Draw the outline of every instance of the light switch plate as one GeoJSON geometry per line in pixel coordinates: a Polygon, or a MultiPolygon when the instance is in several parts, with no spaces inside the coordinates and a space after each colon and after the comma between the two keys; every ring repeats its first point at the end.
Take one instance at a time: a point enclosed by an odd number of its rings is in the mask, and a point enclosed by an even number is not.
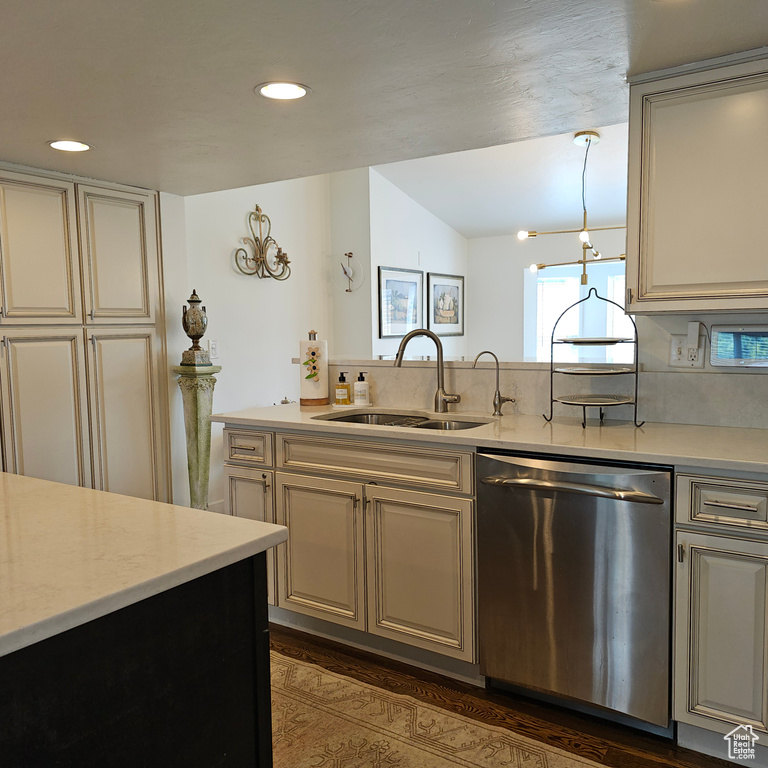
{"type": "Polygon", "coordinates": [[[703,369],[704,365],[704,357],[705,351],[704,347],[706,336],[699,335],[699,347],[695,350],[689,350],[693,354],[689,356],[688,341],[687,335],[682,334],[670,336],[670,343],[669,366],[680,368],[694,368],[703,369]],[[697,358],[691,361],[690,356],[697,358]]]}

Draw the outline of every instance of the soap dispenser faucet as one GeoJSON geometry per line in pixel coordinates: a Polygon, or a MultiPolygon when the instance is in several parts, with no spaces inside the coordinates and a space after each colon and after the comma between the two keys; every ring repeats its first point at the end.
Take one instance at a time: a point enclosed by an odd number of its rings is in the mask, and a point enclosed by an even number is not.
{"type": "Polygon", "coordinates": [[[419,336],[426,336],[432,339],[435,343],[437,350],[437,388],[435,396],[435,411],[438,413],[446,413],[448,404],[461,402],[461,395],[446,393],[444,387],[444,369],[443,348],[440,338],[432,331],[425,329],[415,329],[406,334],[401,341],[397,353],[394,365],[401,368],[405,348],[412,338],[419,336]]]}
{"type": "Polygon", "coordinates": [[[500,388],[499,379],[500,375],[499,362],[497,355],[489,350],[484,350],[475,357],[473,364],[473,368],[475,368],[478,360],[483,354],[489,354],[494,358],[496,367],[496,388],[493,401],[493,416],[502,416],[502,405],[506,402],[515,402],[514,398],[502,396],[500,393],[500,388]]]}

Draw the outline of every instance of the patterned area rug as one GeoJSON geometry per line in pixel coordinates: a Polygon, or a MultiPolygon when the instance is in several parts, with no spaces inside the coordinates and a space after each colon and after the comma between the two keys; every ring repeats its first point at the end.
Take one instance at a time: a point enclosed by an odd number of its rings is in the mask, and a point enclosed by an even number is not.
{"type": "Polygon", "coordinates": [[[392,693],[325,670],[320,667],[291,659],[272,652],[273,751],[275,768],[446,768],[450,766],[473,768],[599,768],[598,764],[516,734],[503,728],[489,726],[418,701],[410,697],[392,693]]]}

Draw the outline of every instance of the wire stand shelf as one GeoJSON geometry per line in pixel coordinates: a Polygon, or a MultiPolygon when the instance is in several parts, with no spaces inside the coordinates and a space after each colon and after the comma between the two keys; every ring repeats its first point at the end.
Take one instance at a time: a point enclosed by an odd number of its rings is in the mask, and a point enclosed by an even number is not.
{"type": "Polygon", "coordinates": [[[633,425],[640,428],[645,422],[638,422],[637,417],[638,393],[638,340],[637,327],[633,317],[626,315],[632,323],[634,333],[633,338],[603,337],[577,337],[556,339],[556,332],[558,325],[566,313],[593,298],[614,306],[624,313],[624,308],[616,302],[599,295],[593,286],[585,297],[567,307],[559,316],[552,329],[550,349],[550,392],[549,415],[542,414],[546,421],[551,422],[554,415],[554,403],[558,402],[567,405],[582,407],[582,428],[586,428],[587,422],[586,411],[588,407],[599,407],[599,419],[602,426],[605,407],[624,405],[633,405],[633,425]],[[609,368],[584,365],[556,368],[554,361],[555,344],[567,344],[601,346],[630,343],[634,345],[633,365],[609,368]],[[633,375],[633,395],[609,394],[595,394],[554,396],[554,374],[590,376],[608,376],[633,375]]]}

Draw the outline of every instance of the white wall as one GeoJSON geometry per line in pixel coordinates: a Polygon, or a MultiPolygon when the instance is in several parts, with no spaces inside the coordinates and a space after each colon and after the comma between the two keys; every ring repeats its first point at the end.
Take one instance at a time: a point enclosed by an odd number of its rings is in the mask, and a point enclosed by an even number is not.
{"type": "Polygon", "coordinates": [[[372,297],[370,285],[376,281],[375,271],[371,272],[371,241],[370,218],[369,175],[367,167],[349,171],[330,174],[331,253],[329,271],[337,277],[331,281],[333,312],[333,333],[330,353],[334,358],[365,359],[372,357],[371,301],[372,297]],[[363,283],[349,294],[344,290],[340,262],[347,263],[343,255],[351,251],[363,270],[363,283]]]}
{"type": "MultiPolygon", "coordinates": [[[[298,354],[299,341],[313,328],[323,340],[332,332],[332,310],[327,271],[330,249],[329,178],[325,175],[187,197],[185,202],[188,279],[183,291],[188,295],[194,287],[207,309],[209,324],[205,340],[218,340],[221,370],[214,394],[214,413],[272,404],[285,396],[298,400],[300,384],[299,372],[290,360],[298,354]],[[285,282],[242,275],[234,266],[233,253],[249,233],[246,220],[257,202],[272,221],[272,235],[291,259],[292,275],[285,282]]],[[[220,425],[213,425],[209,497],[212,505],[223,499],[222,466],[224,459],[220,425]]]]}
{"type": "MultiPolygon", "coordinates": [[[[371,288],[371,324],[373,331],[372,355],[395,355],[400,339],[378,339],[378,266],[384,266],[419,270],[424,272],[425,298],[428,272],[456,275],[466,275],[467,257],[467,240],[420,205],[373,169],[369,169],[370,184],[371,288]]],[[[466,325],[465,336],[441,338],[446,357],[461,357],[466,355],[466,325]]],[[[416,338],[408,345],[407,356],[435,355],[435,345],[429,338],[416,338]]],[[[470,280],[465,279],[465,300],[470,280]]],[[[427,308],[425,302],[425,327],[427,308]]]]}
{"type": "Polygon", "coordinates": [[[178,377],[170,371],[170,367],[180,364],[182,351],[192,345],[184,332],[180,321],[182,310],[192,290],[189,286],[186,241],[185,205],[183,197],[160,192],[161,239],[166,325],[166,338],[168,358],[167,384],[169,393],[169,411],[171,450],[172,498],[174,503],[188,505],[190,501],[183,408],[181,394],[177,383],[178,377]]]}
{"type": "MultiPolygon", "coordinates": [[[[502,361],[524,361],[524,326],[535,335],[536,317],[524,318],[524,283],[531,263],[557,263],[578,260],[582,254],[581,244],[576,234],[562,235],[546,235],[522,241],[514,235],[472,239],[468,241],[467,317],[468,321],[467,349],[471,358],[481,350],[489,349],[495,352],[502,361]]],[[[606,257],[617,256],[625,252],[625,229],[593,233],[592,243],[606,257]]],[[[531,276],[527,279],[535,285],[535,277],[531,276]]]]}

